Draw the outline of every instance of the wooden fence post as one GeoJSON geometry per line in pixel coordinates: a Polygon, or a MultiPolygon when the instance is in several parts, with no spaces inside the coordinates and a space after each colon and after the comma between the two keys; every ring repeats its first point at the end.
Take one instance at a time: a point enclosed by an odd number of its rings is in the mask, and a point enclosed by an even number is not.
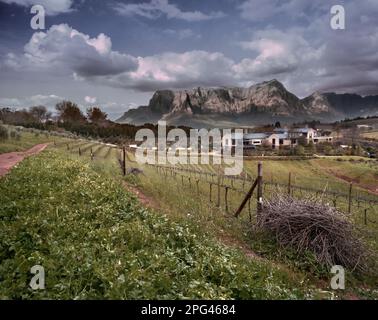
{"type": "Polygon", "coordinates": [[[288,183],[288,194],[290,197],[291,193],[291,172],[289,172],[288,183]]]}
{"type": "Polygon", "coordinates": [[[79,155],[80,157],[82,153],[81,152],[81,148],[79,146],[79,155]]]}
{"type": "Polygon", "coordinates": [[[348,198],[348,213],[351,213],[352,199],[352,189],[353,185],[351,182],[350,184],[348,198]]]}
{"type": "Polygon", "coordinates": [[[229,187],[227,185],[225,188],[225,208],[227,214],[228,212],[228,191],[229,187]]]}
{"type": "Polygon", "coordinates": [[[221,179],[220,176],[220,172],[218,172],[217,187],[217,207],[220,207],[220,192],[221,194],[220,187],[221,182],[220,184],[221,179]]]}
{"type": "Polygon", "coordinates": [[[258,165],[258,175],[257,180],[258,178],[257,187],[257,211],[258,215],[262,210],[263,192],[262,186],[263,188],[263,183],[262,166],[262,162],[259,162],[258,165]]]}
{"type": "Polygon", "coordinates": [[[235,213],[234,216],[237,217],[239,216],[244,207],[247,202],[251,197],[255,188],[256,188],[258,181],[258,179],[256,179],[251,187],[249,191],[246,195],[241,204],[235,213]]]}
{"type": "Polygon", "coordinates": [[[122,167],[123,171],[123,175],[125,176],[126,174],[126,150],[124,145],[123,148],[123,163],[122,161],[123,169],[122,167]]]}

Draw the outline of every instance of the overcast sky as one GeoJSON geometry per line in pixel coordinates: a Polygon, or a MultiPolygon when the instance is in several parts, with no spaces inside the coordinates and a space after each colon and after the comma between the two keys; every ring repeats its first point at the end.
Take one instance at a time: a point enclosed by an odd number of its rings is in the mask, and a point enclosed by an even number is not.
{"type": "Polygon", "coordinates": [[[113,119],[129,108],[147,104],[153,92],[158,89],[192,88],[198,86],[248,86],[265,80],[278,79],[291,91],[301,97],[308,95],[315,91],[352,92],[362,94],[378,94],[378,0],[372,0],[310,0],[142,0],[136,1],[104,0],[0,0],[0,106],[28,106],[42,104],[51,108],[61,99],[71,99],[84,108],[95,104],[101,106],[113,119]],[[31,17],[30,8],[34,3],[43,4],[47,14],[45,30],[33,30],[30,25],[31,17]],[[330,9],[333,4],[343,5],[346,13],[346,30],[333,30],[330,25],[331,15],[330,9]]]}

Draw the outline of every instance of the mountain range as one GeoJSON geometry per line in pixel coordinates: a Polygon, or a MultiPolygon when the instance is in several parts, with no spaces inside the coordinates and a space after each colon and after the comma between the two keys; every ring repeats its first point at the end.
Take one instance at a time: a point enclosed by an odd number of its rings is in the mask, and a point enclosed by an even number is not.
{"type": "Polygon", "coordinates": [[[374,115],[378,115],[378,96],[369,96],[363,97],[357,94],[350,94],[324,93],[316,92],[302,100],[286,89],[283,84],[275,79],[253,85],[247,88],[236,87],[206,88],[199,87],[191,90],[160,90],[155,92],[151,98],[148,106],[142,106],[127,111],[115,122],[139,125],[146,123],[156,123],[160,120],[164,120],[171,125],[184,125],[194,127],[225,127],[248,126],[276,121],[283,121],[289,123],[307,120],[334,121],[350,117],[374,115]]]}

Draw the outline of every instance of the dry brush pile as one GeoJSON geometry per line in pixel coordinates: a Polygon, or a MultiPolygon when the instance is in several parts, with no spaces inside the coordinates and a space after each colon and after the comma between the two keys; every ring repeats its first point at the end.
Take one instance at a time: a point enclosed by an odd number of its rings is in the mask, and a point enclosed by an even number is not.
{"type": "Polygon", "coordinates": [[[299,200],[288,196],[278,196],[273,199],[265,201],[263,211],[258,215],[257,224],[258,228],[273,234],[280,245],[292,248],[299,253],[312,252],[320,264],[328,266],[336,265],[340,265],[352,271],[358,271],[364,273],[368,272],[372,253],[364,244],[360,237],[360,233],[348,217],[336,209],[324,203],[319,199],[303,199],[299,200]]]}

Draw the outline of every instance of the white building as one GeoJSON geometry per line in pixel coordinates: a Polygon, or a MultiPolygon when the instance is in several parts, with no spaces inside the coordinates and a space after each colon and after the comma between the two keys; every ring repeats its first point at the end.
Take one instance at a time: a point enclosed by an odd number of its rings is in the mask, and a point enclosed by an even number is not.
{"type": "Polygon", "coordinates": [[[244,147],[255,146],[262,145],[264,140],[270,135],[266,133],[248,133],[243,135],[243,141],[244,147]]]}
{"type": "Polygon", "coordinates": [[[222,143],[225,148],[234,148],[238,145],[243,144],[244,149],[254,149],[258,146],[265,145],[270,145],[274,149],[287,146],[295,146],[302,140],[306,144],[311,142],[315,144],[334,141],[332,136],[322,136],[316,129],[304,127],[306,128],[296,128],[292,129],[282,128],[278,128],[274,129],[274,132],[266,133],[233,133],[230,135],[223,136],[222,143]]]}

